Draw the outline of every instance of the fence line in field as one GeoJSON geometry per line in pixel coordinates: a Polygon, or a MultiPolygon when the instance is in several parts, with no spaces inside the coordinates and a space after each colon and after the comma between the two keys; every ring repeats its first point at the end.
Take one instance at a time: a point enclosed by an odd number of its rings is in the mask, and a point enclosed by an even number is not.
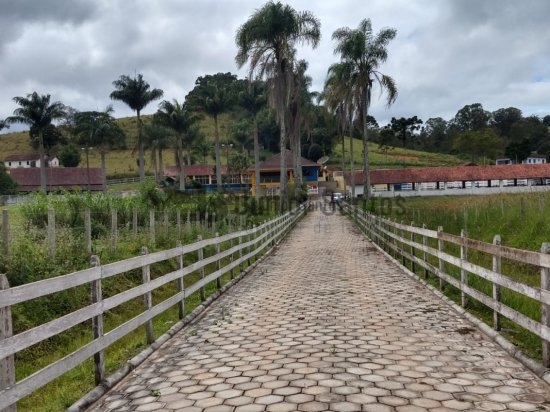
{"type": "Polygon", "coordinates": [[[460,291],[460,303],[465,308],[470,298],[481,303],[493,311],[493,328],[498,332],[501,328],[501,319],[504,317],[539,337],[542,342],[542,362],[544,367],[550,367],[550,243],[543,243],[540,252],[529,251],[503,246],[499,235],[495,235],[492,244],[469,238],[465,230],[459,235],[445,233],[442,226],[435,230],[414,226],[414,222],[409,225],[380,217],[345,203],[342,207],[345,212],[349,213],[368,237],[405,266],[409,264],[410,270],[427,278],[432,274],[439,278],[439,287],[442,291],[448,283],[460,291]],[[534,267],[540,275],[540,287],[530,285],[502,273],[503,259],[510,264],[534,267]],[[519,308],[511,308],[503,296],[506,292],[509,296],[516,293],[535,302],[540,308],[540,319],[534,319],[519,308]],[[468,258],[473,251],[489,257],[487,267],[473,262],[468,258]],[[484,293],[477,285],[487,281],[490,285],[490,294],[484,293]],[[459,252],[453,254],[449,249],[453,249],[459,252]]]}
{"type": "Polygon", "coordinates": [[[207,239],[198,238],[196,242],[149,254],[144,246],[141,256],[103,265],[97,256],[93,256],[90,268],[72,273],[10,288],[5,275],[0,275],[0,354],[0,410],[14,411],[16,402],[58,377],[76,367],[90,357],[94,357],[94,372],[96,385],[105,379],[105,349],[140,326],[145,325],[147,344],[154,342],[152,318],[177,305],[180,320],[184,317],[185,299],[198,291],[201,301],[206,301],[205,287],[215,281],[217,289],[221,288],[221,276],[229,272],[232,280],[236,269],[241,273],[245,263],[249,266],[258,255],[279,242],[307,210],[308,205],[304,204],[291,211],[255,227],[207,239]],[[89,285],[92,300],[89,305],[13,336],[10,310],[11,306],[73,288],[82,285],[89,285]],[[15,381],[14,356],[19,352],[86,321],[91,321],[93,338],[89,343],[18,382],[15,381]],[[103,320],[104,314],[122,304],[140,296],[144,297],[144,309],[140,314],[105,333],[103,320]],[[134,270],[142,270],[142,284],[123,291],[113,296],[104,297],[102,293],[102,281],[134,270]],[[153,305],[151,295],[154,290],[173,281],[177,281],[177,292],[160,303],[153,305]],[[150,275],[150,265],[176,259],[177,269],[154,279],[150,275]],[[199,273],[200,277],[194,284],[185,287],[184,279],[194,273],[199,273]],[[197,253],[198,260],[184,267],[184,255],[197,253]],[[208,275],[204,269],[213,263],[216,268],[208,275]],[[215,252],[210,256],[206,256],[208,247],[215,247],[215,252]]]}

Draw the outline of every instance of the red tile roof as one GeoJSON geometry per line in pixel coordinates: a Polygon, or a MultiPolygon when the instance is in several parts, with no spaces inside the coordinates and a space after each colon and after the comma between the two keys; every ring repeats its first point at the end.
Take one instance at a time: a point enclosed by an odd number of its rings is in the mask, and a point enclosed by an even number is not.
{"type": "MultiPolygon", "coordinates": [[[[64,189],[71,189],[77,187],[88,190],[88,169],[84,168],[55,168],[46,168],[46,176],[47,190],[50,191],[64,189]]],[[[14,169],[9,169],[9,173],[13,180],[17,182],[18,186],[18,190],[27,192],[40,190],[40,168],[16,168],[14,169]]],[[[100,168],[89,168],[89,182],[90,190],[102,190],[103,179],[100,168]]]]}
{"type": "MultiPolygon", "coordinates": [[[[393,169],[378,169],[370,171],[371,180],[371,184],[415,183],[430,182],[474,181],[489,180],[535,179],[542,178],[550,178],[550,164],[516,164],[511,165],[471,166],[441,167],[415,168],[393,169]]],[[[355,171],[355,184],[363,184],[363,171],[355,171]]],[[[350,172],[345,172],[346,185],[351,183],[351,176],[350,172]]]]}
{"type": "Polygon", "coordinates": [[[11,161],[36,161],[40,158],[39,154],[14,154],[6,156],[6,157],[4,161],[6,162],[11,161]]]}
{"type": "MultiPolygon", "coordinates": [[[[260,164],[260,170],[280,170],[280,163],[281,155],[282,154],[278,153],[268,159],[260,164]]],[[[285,150],[285,163],[288,170],[293,170],[293,153],[289,150],[285,150]]],[[[302,166],[314,166],[321,167],[321,165],[309,160],[302,157],[302,166]]],[[[254,170],[253,164],[248,170],[254,170]]]]}

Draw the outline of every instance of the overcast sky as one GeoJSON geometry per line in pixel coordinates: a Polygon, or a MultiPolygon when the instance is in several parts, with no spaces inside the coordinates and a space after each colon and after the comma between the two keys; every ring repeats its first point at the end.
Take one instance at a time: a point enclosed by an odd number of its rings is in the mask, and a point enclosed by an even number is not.
{"type": "MultiPolygon", "coordinates": [[[[235,63],[235,31],[266,1],[248,0],[0,0],[0,119],[11,115],[16,106],[12,98],[36,91],[80,110],[101,110],[110,103],[109,94],[113,89],[112,82],[122,74],[142,73],[152,87],[164,89],[164,98],[182,100],[192,88],[198,76],[220,72],[232,72],[244,78],[246,70],[238,70],[235,63]]],[[[321,20],[322,39],[318,49],[299,48],[298,57],[309,61],[309,74],[313,79],[313,90],[321,91],[329,64],[337,61],[331,36],[335,29],[346,26],[356,28],[362,18],[371,18],[375,33],[384,27],[395,27],[397,35],[390,45],[388,61],[380,68],[382,72],[393,77],[399,90],[398,101],[388,109],[376,90],[370,111],[382,126],[394,117],[418,115],[424,121],[431,117],[442,117],[449,121],[463,105],[479,102],[489,111],[512,106],[522,109],[524,115],[550,115],[550,0],[289,0],[288,4],[300,11],[309,10],[321,20]]],[[[115,117],[129,116],[133,113],[122,103],[114,101],[115,117]]],[[[143,113],[155,113],[158,102],[152,102],[143,113]]]]}

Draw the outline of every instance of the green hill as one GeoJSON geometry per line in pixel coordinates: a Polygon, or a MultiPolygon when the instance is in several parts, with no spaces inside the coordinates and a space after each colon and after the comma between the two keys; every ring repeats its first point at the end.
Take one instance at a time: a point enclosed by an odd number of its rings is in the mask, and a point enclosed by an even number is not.
{"type": "MultiPolygon", "coordinates": [[[[381,149],[378,144],[370,143],[369,148],[372,168],[446,166],[455,165],[465,162],[458,157],[436,153],[431,153],[399,148],[381,149]]],[[[113,150],[107,154],[107,173],[109,177],[125,175],[138,176],[137,160],[137,153],[134,149],[137,135],[137,123],[135,117],[117,118],[118,125],[125,131],[127,150],[113,150]]],[[[31,153],[33,152],[29,142],[28,131],[23,132],[14,132],[0,135],[0,162],[8,155],[31,153]]],[[[200,129],[213,146],[214,134],[214,124],[210,118],[206,117],[200,121],[200,129]]],[[[222,115],[219,121],[221,140],[225,140],[230,126],[231,120],[228,115],[222,115]]],[[[337,144],[331,154],[329,164],[335,166],[341,166],[341,145],[337,144]]],[[[358,139],[354,139],[354,155],[356,166],[360,166],[362,162],[362,142],[358,139]]],[[[100,167],[100,162],[99,152],[91,149],[89,157],[90,167],[100,167]]],[[[172,150],[168,149],[164,152],[165,165],[171,165],[175,164],[172,150]]],[[[349,167],[349,139],[345,139],[346,167],[349,167]]],[[[152,173],[150,166],[149,153],[146,153],[146,173],[152,173]]],[[[82,152],[81,168],[85,166],[85,156],[82,152]]],[[[151,116],[143,116],[144,122],[150,121],[151,116]]],[[[213,158],[209,156],[208,163],[214,163],[213,158]]],[[[227,161],[222,157],[222,164],[227,161]]]]}

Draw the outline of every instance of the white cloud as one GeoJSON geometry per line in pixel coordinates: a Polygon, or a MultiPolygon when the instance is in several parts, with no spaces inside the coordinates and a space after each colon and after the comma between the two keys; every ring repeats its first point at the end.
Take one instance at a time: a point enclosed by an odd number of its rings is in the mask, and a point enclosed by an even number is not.
{"type": "MultiPolygon", "coordinates": [[[[234,41],[235,31],[264,1],[208,0],[199,2],[188,0],[131,1],[117,0],[78,1],[74,0],[18,0],[3,8],[0,20],[0,118],[11,115],[15,107],[11,99],[37,90],[80,110],[101,109],[108,104],[113,81],[123,74],[142,73],[152,87],[164,89],[165,98],[182,100],[191,89],[198,76],[220,72],[232,72],[244,77],[246,69],[237,70],[234,60],[236,49],[234,41]]],[[[308,60],[314,91],[322,88],[328,66],[338,59],[333,53],[332,31],[341,26],[356,27],[361,19],[370,17],[376,32],[383,27],[395,27],[399,33],[389,48],[389,58],[381,71],[395,78],[400,97],[392,107],[386,109],[384,100],[374,99],[371,112],[382,125],[392,117],[419,115],[424,121],[431,117],[451,118],[464,105],[479,102],[488,110],[514,106],[529,114],[550,114],[550,34],[545,20],[550,13],[550,2],[543,0],[486,0],[482,2],[471,0],[369,0],[316,1],[290,0],[289,4],[298,10],[309,10],[322,21],[322,38],[320,46],[315,50],[300,48],[299,57],[308,60]]],[[[115,102],[116,116],[127,116],[132,112],[121,103],[115,102]]],[[[157,109],[154,102],[144,110],[150,114],[157,109]]]]}

